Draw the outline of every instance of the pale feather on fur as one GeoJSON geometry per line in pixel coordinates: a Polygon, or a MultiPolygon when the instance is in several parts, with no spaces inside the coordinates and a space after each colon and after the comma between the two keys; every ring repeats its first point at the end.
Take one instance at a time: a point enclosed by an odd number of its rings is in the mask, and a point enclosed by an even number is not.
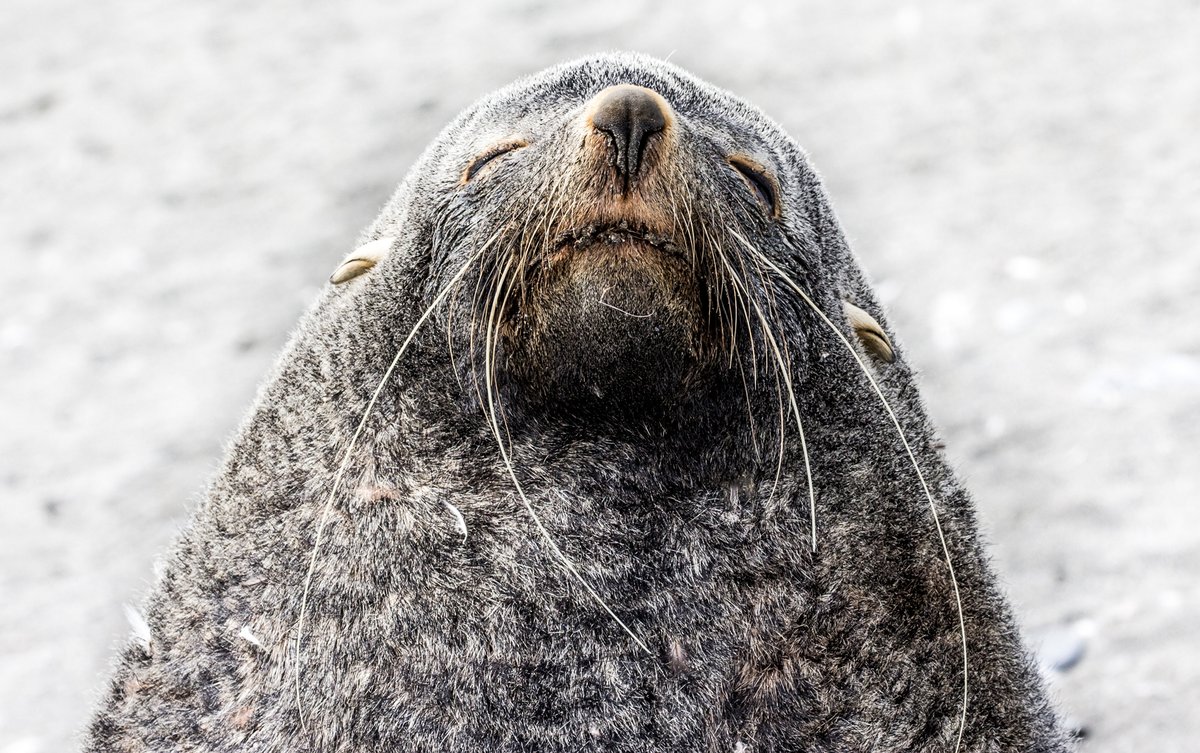
{"type": "Polygon", "coordinates": [[[152,650],[152,634],[151,629],[144,615],[135,608],[130,605],[126,604],[123,608],[124,615],[132,631],[133,636],[138,643],[148,652],[152,650]]]}

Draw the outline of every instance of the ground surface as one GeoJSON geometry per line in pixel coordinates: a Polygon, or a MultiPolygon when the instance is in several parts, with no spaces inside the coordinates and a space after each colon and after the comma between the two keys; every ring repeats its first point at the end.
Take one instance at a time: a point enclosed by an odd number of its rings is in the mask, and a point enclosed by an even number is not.
{"type": "Polygon", "coordinates": [[[865,265],[872,272],[925,379],[924,392],[978,501],[1000,572],[1031,636],[1086,642],[1087,656],[1056,685],[1063,709],[1090,727],[1089,751],[1195,751],[1200,701],[1200,472],[1200,331],[1189,318],[1200,293],[1200,10],[1196,2],[1039,2],[867,2],[704,5],[608,0],[568,10],[564,3],[501,1],[448,11],[448,4],[243,2],[8,0],[0,33],[0,753],[70,750],[103,683],[114,647],[127,631],[120,605],[139,600],[155,557],[178,529],[288,329],[425,144],[460,107],[520,74],[590,51],[627,47],[666,57],[761,104],[812,151],[865,265]]]}

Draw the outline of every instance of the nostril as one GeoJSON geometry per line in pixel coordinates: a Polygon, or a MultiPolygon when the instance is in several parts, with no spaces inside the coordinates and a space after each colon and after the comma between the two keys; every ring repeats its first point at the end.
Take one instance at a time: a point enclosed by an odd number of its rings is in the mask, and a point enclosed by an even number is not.
{"type": "Polygon", "coordinates": [[[590,122],[593,128],[605,134],[613,151],[613,162],[619,174],[627,180],[637,176],[642,167],[644,152],[650,137],[666,129],[668,122],[668,106],[661,96],[649,89],[630,85],[621,85],[605,89],[596,96],[591,107],[590,122]]]}

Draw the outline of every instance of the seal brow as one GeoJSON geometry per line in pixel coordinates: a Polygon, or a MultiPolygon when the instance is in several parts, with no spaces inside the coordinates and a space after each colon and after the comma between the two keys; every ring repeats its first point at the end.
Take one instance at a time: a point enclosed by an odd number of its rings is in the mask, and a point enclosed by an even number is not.
{"type": "Polygon", "coordinates": [[[727,158],[730,165],[734,168],[753,191],[760,202],[764,204],[773,218],[777,218],[780,213],[777,182],[762,165],[743,155],[734,154],[727,158]]]}
{"type": "Polygon", "coordinates": [[[866,377],[875,393],[882,403],[903,445],[929,505],[950,578],[958,615],[962,648],[963,678],[961,716],[955,749],[955,753],[960,750],[967,716],[969,693],[969,663],[964,611],[959,587],[947,541],[931,492],[897,416],[876,380],[844,334],[797,283],[778,266],[740,234],[730,229],[733,235],[796,292],[840,340],[866,377]]]}
{"type": "Polygon", "coordinates": [[[469,162],[462,175],[461,184],[465,184],[469,182],[488,164],[505,154],[528,145],[528,141],[521,138],[508,138],[493,145],[475,157],[469,162]]]}

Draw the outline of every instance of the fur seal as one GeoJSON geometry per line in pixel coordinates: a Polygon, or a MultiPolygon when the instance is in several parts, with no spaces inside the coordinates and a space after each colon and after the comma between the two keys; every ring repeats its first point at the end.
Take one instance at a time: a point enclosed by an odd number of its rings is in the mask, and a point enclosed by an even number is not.
{"type": "Polygon", "coordinates": [[[426,151],[294,334],[149,598],[143,628],[124,652],[86,742],[87,751],[1060,751],[1067,747],[979,544],[970,499],[943,459],[904,356],[801,148],[761,111],[669,64],[621,53],[566,63],[502,89],[462,113],[426,151]]]}

